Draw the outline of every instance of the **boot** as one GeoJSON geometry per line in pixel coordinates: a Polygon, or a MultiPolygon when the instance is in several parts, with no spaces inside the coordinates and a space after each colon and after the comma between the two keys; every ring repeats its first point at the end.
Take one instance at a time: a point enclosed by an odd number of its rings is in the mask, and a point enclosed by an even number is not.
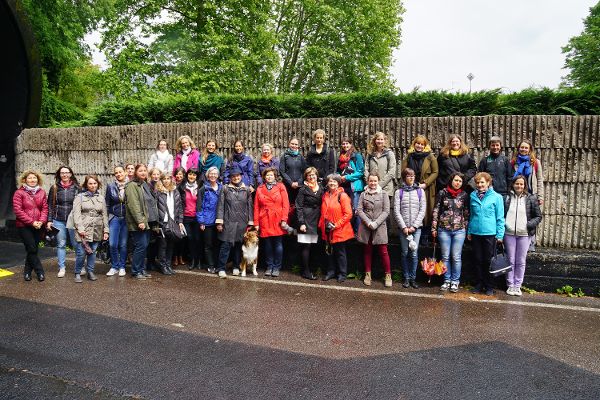
{"type": "Polygon", "coordinates": [[[87,275],[87,279],[91,281],[96,281],[97,279],[97,278],[94,272],[90,271],[88,271],[87,275]]]}
{"type": "Polygon", "coordinates": [[[414,288],[414,289],[418,289],[419,287],[419,286],[416,282],[415,280],[410,280],[410,286],[414,288]]]}
{"type": "Polygon", "coordinates": [[[366,272],[365,275],[363,282],[365,286],[371,286],[371,272],[366,272]]]}
{"type": "Polygon", "coordinates": [[[179,265],[185,265],[185,260],[184,262],[183,256],[179,256],[179,265]]]}
{"type": "Polygon", "coordinates": [[[173,257],[172,261],[172,265],[177,266],[179,265],[179,262],[178,257],[174,256],[176,257],[173,257]]]}
{"type": "Polygon", "coordinates": [[[387,273],[385,274],[384,285],[386,287],[392,287],[392,279],[391,274],[387,273]]]}

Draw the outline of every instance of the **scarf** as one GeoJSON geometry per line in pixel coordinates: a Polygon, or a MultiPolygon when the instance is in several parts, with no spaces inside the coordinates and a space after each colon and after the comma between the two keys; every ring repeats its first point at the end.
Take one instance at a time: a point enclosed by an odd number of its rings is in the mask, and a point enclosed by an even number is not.
{"type": "Polygon", "coordinates": [[[308,187],[314,193],[315,193],[319,190],[319,186],[317,181],[311,184],[310,182],[306,181],[304,181],[304,185],[308,187]]]}
{"type": "Polygon", "coordinates": [[[286,155],[287,154],[294,156],[298,156],[299,154],[299,150],[293,150],[288,148],[286,151],[286,155]]]}
{"type": "Polygon", "coordinates": [[[181,165],[187,172],[187,163],[188,157],[192,150],[191,146],[188,150],[181,150],[182,154],[181,161],[181,165]]]}
{"type": "Polygon", "coordinates": [[[519,154],[516,159],[517,169],[513,177],[513,179],[517,177],[515,176],[521,175],[525,176],[528,179],[532,172],[530,156],[528,155],[521,155],[519,154]]]}
{"type": "Polygon", "coordinates": [[[449,154],[452,156],[456,156],[456,157],[461,155],[461,150],[450,150],[449,154]]]}
{"type": "Polygon", "coordinates": [[[197,193],[198,185],[196,181],[195,182],[191,184],[188,182],[185,183],[185,189],[189,191],[195,196],[197,196],[197,193]]]}
{"type": "Polygon", "coordinates": [[[206,158],[202,164],[202,171],[200,172],[205,173],[213,166],[220,170],[222,164],[222,160],[221,157],[214,153],[209,153],[206,158]]]}
{"type": "Polygon", "coordinates": [[[340,153],[339,159],[338,162],[338,171],[342,172],[348,167],[349,163],[352,153],[351,152],[348,152],[344,153],[340,153]]]}
{"type": "Polygon", "coordinates": [[[24,184],[23,187],[29,194],[34,195],[40,190],[40,186],[38,185],[32,187],[26,184],[24,184]]]}
{"type": "Polygon", "coordinates": [[[376,194],[381,192],[382,190],[380,186],[378,185],[375,189],[371,189],[368,185],[365,189],[366,192],[370,194],[376,194]]]}
{"type": "Polygon", "coordinates": [[[269,191],[278,183],[276,182],[270,183],[266,182],[265,181],[265,185],[268,191],[269,189],[269,191]]]}
{"type": "Polygon", "coordinates": [[[115,183],[117,188],[119,192],[119,197],[122,201],[124,199],[125,193],[125,187],[127,183],[126,181],[122,183],[118,182],[120,181],[115,180],[115,183]]]}
{"type": "Polygon", "coordinates": [[[402,190],[406,192],[411,192],[409,191],[415,190],[419,187],[418,186],[416,183],[412,185],[403,184],[402,190]]]}
{"type": "Polygon", "coordinates": [[[450,195],[453,198],[455,198],[463,191],[461,187],[457,190],[456,190],[449,185],[448,185],[446,189],[446,190],[450,195]]]}
{"type": "MultiPolygon", "coordinates": [[[[166,150],[163,152],[157,150],[155,154],[156,154],[157,160],[155,167],[161,170],[161,171],[165,171],[170,158],[170,154],[168,150],[166,150]]],[[[186,156],[186,162],[187,160],[187,154],[186,156]]],[[[183,158],[182,156],[182,160],[183,162],[183,158]]]]}
{"type": "Polygon", "coordinates": [[[69,180],[69,181],[65,183],[66,182],[60,181],[61,188],[62,186],[64,189],[68,189],[69,188],[73,185],[73,181],[71,180],[69,180]]]}
{"type": "Polygon", "coordinates": [[[232,158],[233,158],[233,160],[239,163],[240,162],[244,159],[245,155],[244,153],[235,153],[232,158]]]}
{"type": "Polygon", "coordinates": [[[273,156],[271,154],[267,159],[265,156],[261,156],[261,162],[266,165],[270,165],[271,161],[273,156]]]}
{"type": "Polygon", "coordinates": [[[409,154],[408,159],[408,167],[412,169],[415,173],[416,182],[421,180],[421,175],[422,165],[425,158],[429,156],[430,152],[416,152],[416,151],[409,154]]]}
{"type": "Polygon", "coordinates": [[[93,197],[98,194],[97,190],[96,192],[92,192],[88,190],[86,190],[83,194],[87,197],[93,197]]]}
{"type": "Polygon", "coordinates": [[[479,199],[481,201],[485,195],[487,190],[485,191],[483,191],[477,190],[477,196],[479,199]]]}

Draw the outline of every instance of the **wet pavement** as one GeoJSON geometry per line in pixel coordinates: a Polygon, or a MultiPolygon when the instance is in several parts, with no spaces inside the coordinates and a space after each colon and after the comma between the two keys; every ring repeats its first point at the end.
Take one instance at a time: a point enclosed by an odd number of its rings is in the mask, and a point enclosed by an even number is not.
{"type": "MultiPolygon", "coordinates": [[[[395,284],[391,291],[376,281],[370,289],[358,281],[336,282],[304,281],[288,272],[276,280],[269,278],[220,278],[204,273],[182,271],[172,278],[155,274],[153,279],[140,282],[127,278],[99,276],[99,281],[74,284],[71,273],[62,279],[57,279],[55,261],[46,260],[47,282],[23,282],[19,267],[10,269],[17,274],[0,280],[0,398],[26,398],[109,399],[126,397],[156,399],[240,399],[409,399],[426,398],[485,399],[489,398],[532,399],[600,399],[600,298],[571,299],[545,294],[510,297],[500,293],[492,297],[473,295],[463,290],[457,294],[440,295],[436,287],[406,290],[395,284]]],[[[99,272],[106,272],[107,266],[99,265],[99,272]]],[[[72,273],[72,260],[67,270],[72,273]]]]}

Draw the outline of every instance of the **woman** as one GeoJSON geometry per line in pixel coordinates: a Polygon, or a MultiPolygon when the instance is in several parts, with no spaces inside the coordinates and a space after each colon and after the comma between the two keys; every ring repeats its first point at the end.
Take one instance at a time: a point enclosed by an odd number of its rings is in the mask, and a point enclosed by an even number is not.
{"type": "Polygon", "coordinates": [[[73,225],[75,230],[76,246],[75,279],[76,284],[82,282],[80,273],[86,259],[87,279],[91,281],[96,281],[97,279],[94,272],[97,246],[103,240],[108,240],[109,236],[108,214],[104,197],[100,195],[101,183],[96,175],[87,175],[84,180],[82,188],[83,192],[77,195],[74,200],[73,207],[73,225]]]}
{"type": "MultiPolygon", "coordinates": [[[[172,264],[175,266],[184,265],[185,263],[183,256],[188,253],[186,249],[187,241],[185,240],[180,240],[176,242],[174,247],[172,264]]],[[[185,178],[186,171],[180,167],[176,169],[174,174],[175,184],[178,188],[181,186],[185,178]]]]}
{"type": "Polygon", "coordinates": [[[173,166],[173,174],[180,167],[187,171],[192,168],[197,169],[199,166],[199,152],[196,148],[196,146],[190,137],[185,134],[177,139],[175,147],[177,152],[175,158],[173,166]]]}
{"type": "Polygon", "coordinates": [[[298,221],[298,243],[300,243],[303,268],[302,277],[309,280],[316,280],[317,278],[310,266],[310,260],[311,250],[315,248],[318,241],[318,225],[320,217],[320,208],[324,191],[321,185],[318,184],[318,171],[313,167],[308,167],[304,173],[304,183],[300,188],[295,201],[295,205],[298,221]]]}
{"type": "Polygon", "coordinates": [[[458,135],[451,134],[446,144],[442,149],[437,159],[439,171],[436,183],[437,187],[444,188],[449,184],[449,178],[451,174],[458,172],[464,175],[463,185],[465,190],[471,191],[474,187],[468,185],[470,180],[474,177],[477,170],[476,162],[469,153],[469,149],[458,135]]]}
{"type": "Polygon", "coordinates": [[[525,176],[527,185],[528,193],[537,195],[539,206],[543,205],[544,201],[543,173],[542,166],[533,149],[532,143],[528,140],[522,140],[512,160],[512,164],[514,168],[513,180],[519,175],[525,176]]]}
{"type": "Polygon", "coordinates": [[[413,140],[408,150],[408,156],[402,161],[401,170],[409,168],[415,171],[416,181],[424,192],[426,196],[426,203],[427,207],[423,224],[425,227],[429,227],[431,223],[431,214],[435,203],[436,195],[436,180],[438,176],[438,165],[436,157],[434,156],[428,139],[422,135],[417,135],[413,140]]]}
{"type": "Polygon", "coordinates": [[[273,146],[268,143],[264,143],[261,148],[261,158],[257,162],[255,181],[257,187],[263,183],[262,178],[262,174],[265,169],[270,168],[274,168],[278,170],[280,163],[279,159],[273,156],[273,146]]]}
{"type": "Polygon", "coordinates": [[[131,163],[125,165],[125,169],[127,176],[127,182],[133,181],[135,177],[135,171],[136,165],[131,163]]]}
{"type": "Polygon", "coordinates": [[[351,201],[349,197],[340,186],[341,178],[338,174],[331,174],[326,178],[327,190],[322,199],[319,227],[322,233],[322,238],[332,246],[332,253],[328,258],[328,267],[327,272],[323,279],[325,281],[332,279],[336,276],[336,266],[337,268],[337,281],[341,283],[346,280],[347,270],[346,242],[355,237],[350,222],[352,215],[351,201]]]}
{"type": "Polygon", "coordinates": [[[218,146],[216,141],[210,138],[206,143],[206,144],[201,157],[199,167],[199,172],[204,178],[208,169],[214,166],[221,172],[224,167],[224,161],[222,157],[217,154],[218,146]]]}
{"type": "Polygon", "coordinates": [[[442,260],[448,269],[444,274],[444,282],[439,290],[443,291],[458,292],[460,281],[462,265],[462,250],[466,235],[466,230],[468,226],[469,216],[469,195],[462,189],[464,180],[464,176],[460,173],[453,173],[449,178],[450,182],[447,187],[439,191],[436,203],[433,210],[432,227],[432,235],[435,239],[438,236],[441,248],[442,260]]]}
{"type": "Polygon", "coordinates": [[[183,222],[187,235],[187,246],[190,253],[190,262],[188,268],[189,270],[200,269],[200,248],[201,244],[200,239],[200,228],[196,216],[196,211],[199,187],[197,178],[199,174],[197,170],[192,168],[187,171],[185,180],[178,188],[180,192],[181,200],[183,207],[183,222]]]}
{"type": "Polygon", "coordinates": [[[155,191],[155,186],[160,180],[162,174],[163,174],[161,170],[157,168],[150,168],[149,166],[148,170],[149,170],[148,176],[149,174],[148,183],[149,185],[152,190],[155,191]]]}
{"type": "Polygon", "coordinates": [[[396,160],[394,152],[388,147],[388,136],[381,132],[376,132],[367,147],[367,157],[364,174],[366,180],[370,174],[377,174],[381,182],[379,184],[388,195],[391,198],[394,194],[394,180],[396,176],[396,160]]]}
{"type": "Polygon", "coordinates": [[[503,240],[505,230],[504,207],[503,200],[501,196],[495,192],[491,186],[492,178],[488,173],[482,172],[476,174],[474,179],[477,189],[470,194],[470,220],[468,226],[468,240],[472,242],[472,246],[474,263],[477,275],[477,281],[472,293],[484,293],[489,296],[493,295],[492,279],[489,273],[490,262],[493,255],[494,247],[503,240]]]}
{"type": "Polygon", "coordinates": [[[171,260],[174,246],[178,239],[170,236],[167,232],[168,228],[172,228],[169,223],[170,220],[174,221],[178,228],[182,234],[185,230],[183,223],[183,208],[179,192],[170,173],[161,175],[160,181],[156,184],[159,221],[162,232],[157,238],[158,246],[158,256],[161,273],[165,275],[171,275],[176,274],[171,265],[171,260]]]}
{"type": "Polygon", "coordinates": [[[318,129],[313,132],[312,139],[313,137],[313,143],[306,158],[306,165],[309,167],[314,167],[318,170],[318,175],[321,180],[325,177],[335,172],[336,167],[334,150],[329,147],[325,142],[325,131],[321,129],[318,129]]]}
{"type": "Polygon", "coordinates": [[[149,208],[153,207],[152,201],[147,195],[150,191],[146,181],[148,172],[146,166],[142,164],[135,165],[134,179],[125,186],[126,208],[126,218],[128,229],[131,234],[131,239],[133,243],[132,266],[132,276],[140,281],[152,277],[146,272],[144,261],[150,238],[149,215],[149,208]]]}
{"type": "Polygon", "coordinates": [[[48,204],[45,191],[40,187],[43,183],[40,173],[30,170],[26,170],[21,176],[18,182],[21,186],[13,195],[13,210],[16,217],[16,225],[27,254],[24,269],[24,281],[31,281],[32,270],[35,270],[37,277],[40,282],[45,280],[45,275],[44,270],[38,255],[38,243],[41,237],[41,229],[48,218],[48,204]]]}
{"type": "MultiPolygon", "coordinates": [[[[341,142],[341,148],[340,155],[338,159],[337,170],[341,177],[342,187],[351,199],[353,212],[356,213],[360,196],[364,189],[364,160],[361,154],[356,151],[349,138],[343,138],[341,142]]],[[[358,219],[355,214],[352,221],[352,225],[355,232],[358,230],[358,219]]]]}
{"type": "Polygon", "coordinates": [[[155,152],[151,156],[148,163],[148,169],[151,170],[154,168],[158,168],[162,174],[171,174],[174,169],[174,162],[173,157],[170,153],[168,144],[165,139],[160,139],[157,144],[155,152]]]}
{"type": "Polygon", "coordinates": [[[389,198],[379,185],[379,177],[375,174],[371,174],[368,179],[368,184],[366,189],[361,193],[358,204],[357,213],[359,217],[360,223],[358,230],[357,240],[365,245],[364,252],[365,277],[363,283],[369,287],[371,284],[371,268],[373,248],[376,247],[383,265],[385,274],[384,281],[385,287],[392,287],[392,282],[390,260],[387,247],[388,239],[386,221],[390,212],[390,203],[389,198]]]}
{"type": "Polygon", "coordinates": [[[144,187],[144,189],[148,188],[151,190],[145,195],[152,195],[147,198],[152,201],[149,204],[153,205],[149,209],[149,218],[148,222],[150,227],[150,237],[149,246],[147,247],[146,262],[146,270],[151,271],[156,270],[160,270],[160,267],[157,261],[158,251],[157,243],[159,234],[159,220],[157,204],[157,194],[156,185],[160,180],[162,173],[157,167],[153,169],[149,169],[148,176],[148,185],[144,187]]]}
{"type": "Polygon", "coordinates": [[[512,190],[509,195],[504,198],[505,230],[504,243],[511,267],[506,276],[508,288],[506,294],[517,296],[522,296],[521,287],[524,276],[526,265],[526,260],[531,236],[535,235],[537,225],[542,221],[542,216],[537,196],[527,192],[527,181],[526,177],[522,175],[518,175],[513,181],[512,190]]]}
{"type": "Polygon", "coordinates": [[[57,277],[64,278],[66,269],[65,264],[66,253],[67,237],[74,248],[75,242],[74,230],[66,228],[67,219],[72,209],[75,196],[79,193],[80,189],[79,184],[70,167],[66,166],[60,166],[55,173],[55,184],[50,187],[47,201],[49,210],[47,228],[49,231],[53,227],[58,229],[57,237],[57,255],[59,269],[57,277]]]}
{"type": "Polygon", "coordinates": [[[113,276],[117,274],[122,277],[126,275],[125,266],[127,258],[127,247],[128,235],[127,222],[125,217],[126,209],[125,187],[127,183],[125,169],[121,166],[115,166],[113,170],[115,178],[115,181],[107,185],[105,196],[105,202],[107,207],[109,218],[109,245],[111,257],[111,267],[106,276],[113,276]]]}
{"type": "Polygon", "coordinates": [[[217,210],[216,223],[219,241],[221,240],[217,269],[220,278],[226,278],[226,273],[225,269],[230,253],[233,252],[232,256],[233,262],[233,275],[239,275],[239,269],[241,258],[241,252],[243,236],[247,228],[253,225],[253,207],[252,196],[250,192],[243,182],[241,177],[242,173],[239,168],[235,168],[230,171],[231,182],[223,187],[219,199],[217,210]]]}
{"type": "Polygon", "coordinates": [[[276,168],[270,168],[263,171],[263,184],[257,187],[254,206],[254,226],[258,230],[260,238],[264,241],[265,257],[267,266],[265,276],[279,277],[282,264],[283,253],[282,236],[288,232],[286,231],[289,212],[289,202],[287,193],[285,187],[282,183],[276,181],[276,168]]]}
{"type": "Polygon", "coordinates": [[[403,269],[404,281],[402,287],[407,288],[410,286],[416,289],[420,288],[416,282],[416,272],[418,264],[418,247],[421,234],[421,230],[426,208],[426,197],[424,191],[416,182],[416,176],[414,170],[407,168],[401,171],[402,186],[395,193],[394,213],[397,224],[400,230],[401,260],[403,269]]]}
{"type": "Polygon", "coordinates": [[[206,182],[199,190],[197,200],[196,217],[200,230],[200,238],[203,245],[204,261],[209,273],[215,273],[216,269],[216,259],[218,247],[216,224],[216,218],[218,202],[222,187],[221,183],[218,182],[219,176],[219,170],[215,167],[210,167],[206,174],[206,182]]]}
{"type": "Polygon", "coordinates": [[[303,181],[303,174],[307,166],[305,159],[300,153],[299,148],[299,140],[296,138],[291,138],[288,144],[288,148],[281,157],[279,167],[279,171],[288,194],[288,199],[290,204],[295,204],[295,200],[299,189],[303,181]]]}
{"type": "Polygon", "coordinates": [[[242,172],[242,180],[252,193],[254,190],[254,169],[253,167],[254,163],[252,157],[244,152],[245,148],[243,143],[240,139],[234,142],[234,151],[227,163],[225,169],[223,183],[228,184],[230,180],[229,175],[231,169],[237,166],[242,172]]]}

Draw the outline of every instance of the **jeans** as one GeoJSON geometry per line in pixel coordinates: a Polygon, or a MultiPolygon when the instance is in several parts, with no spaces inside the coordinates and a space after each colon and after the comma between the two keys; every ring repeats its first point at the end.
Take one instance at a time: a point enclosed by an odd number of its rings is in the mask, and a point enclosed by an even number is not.
{"type": "Polygon", "coordinates": [[[229,258],[230,252],[233,251],[232,257],[233,265],[233,269],[239,269],[240,264],[241,260],[242,250],[242,242],[237,242],[233,243],[229,242],[222,242],[220,248],[217,269],[217,271],[225,271],[227,262],[229,258]]]}
{"type": "Polygon", "coordinates": [[[88,272],[94,272],[94,268],[96,259],[96,249],[100,243],[98,240],[93,242],[87,242],[93,251],[91,254],[87,255],[86,254],[82,244],[82,242],[77,242],[75,247],[76,253],[75,274],[80,274],[87,256],[86,268],[88,272]]]}
{"type": "Polygon", "coordinates": [[[55,228],[60,229],[56,237],[57,241],[57,254],[59,269],[65,269],[66,248],[67,242],[67,236],[71,245],[71,246],[75,247],[76,243],[75,236],[74,234],[75,230],[66,228],[66,222],[62,221],[54,220],[53,219],[52,224],[55,228]]]}
{"type": "Polygon", "coordinates": [[[195,217],[184,216],[183,222],[187,233],[187,241],[191,259],[190,262],[191,266],[196,267],[200,265],[201,244],[200,229],[199,225],[195,217]]]}
{"type": "Polygon", "coordinates": [[[444,273],[444,281],[458,284],[460,280],[462,265],[462,250],[466,235],[466,230],[462,229],[454,231],[447,230],[440,228],[438,230],[438,237],[441,249],[442,259],[448,270],[444,273]]]}
{"type": "Polygon", "coordinates": [[[265,242],[265,247],[266,269],[273,272],[280,271],[282,264],[283,253],[282,236],[272,236],[260,239],[265,242]]]}
{"type": "Polygon", "coordinates": [[[483,290],[488,289],[493,289],[492,280],[489,270],[490,263],[496,243],[495,235],[476,235],[472,234],[472,246],[474,262],[474,266],[477,274],[477,282],[476,287],[483,290]]]}
{"type": "Polygon", "coordinates": [[[144,264],[146,252],[149,243],[150,235],[149,230],[139,231],[131,231],[133,248],[132,259],[132,273],[134,276],[143,273],[144,269],[144,264]]]}
{"type": "Polygon", "coordinates": [[[527,253],[530,246],[530,236],[522,236],[504,235],[504,244],[509,261],[512,268],[507,273],[506,279],[508,287],[515,287],[520,288],[522,284],[526,266],[527,253]]]}
{"type": "Polygon", "coordinates": [[[109,223],[109,244],[112,268],[117,269],[124,269],[127,257],[127,249],[128,233],[126,219],[113,216],[109,223]]]}
{"type": "Polygon", "coordinates": [[[418,248],[421,232],[420,228],[412,233],[413,239],[418,246],[413,250],[409,250],[409,242],[406,235],[401,231],[399,235],[400,237],[401,251],[401,261],[405,280],[415,280],[418,263],[418,248]]]}
{"type": "Polygon", "coordinates": [[[37,275],[44,274],[44,271],[38,255],[38,245],[41,230],[36,229],[31,226],[17,228],[27,253],[24,270],[24,274],[30,274],[34,269],[37,275]]]}

